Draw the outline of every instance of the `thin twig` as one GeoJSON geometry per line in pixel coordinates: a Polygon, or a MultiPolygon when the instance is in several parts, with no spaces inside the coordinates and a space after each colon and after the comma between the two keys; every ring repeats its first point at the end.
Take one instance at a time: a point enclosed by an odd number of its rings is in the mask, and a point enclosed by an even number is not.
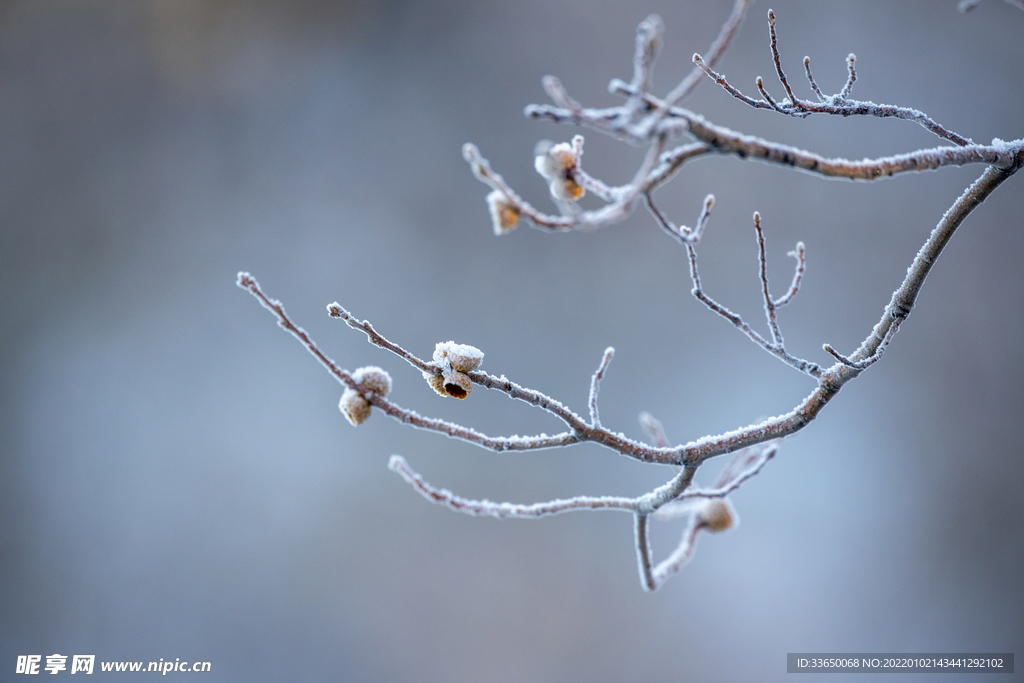
{"type": "MultiPolygon", "coordinates": [[[[974,9],[976,6],[980,4],[981,0],[961,0],[958,4],[958,10],[961,12],[966,12],[974,9]]],[[[1004,0],[1009,4],[1020,9],[1024,10],[1024,0],[1004,0]]]]}
{"type": "Polygon", "coordinates": [[[787,252],[787,255],[794,257],[797,261],[792,282],[787,292],[773,303],[776,310],[790,303],[797,294],[805,272],[806,264],[805,251],[805,246],[802,241],[798,241],[794,251],[787,252]]]}
{"type": "Polygon", "coordinates": [[[441,369],[432,363],[425,362],[396,344],[391,342],[377,332],[368,321],[356,319],[345,309],[335,301],[327,306],[328,313],[331,317],[341,319],[350,327],[364,332],[367,336],[370,343],[394,353],[408,362],[422,372],[426,372],[430,374],[440,375],[441,369]]]}
{"type": "MultiPolygon", "coordinates": [[[[671,91],[664,97],[664,103],[656,108],[633,132],[634,137],[645,139],[655,130],[671,109],[693,92],[702,79],[700,71],[695,68],[671,91]]],[[[725,52],[742,23],[751,0],[736,0],[730,15],[720,30],[719,34],[709,48],[707,53],[709,65],[714,66],[725,52]]]]}
{"type": "Polygon", "coordinates": [[[638,419],[642,428],[655,446],[662,448],[667,448],[671,445],[667,438],[662,424],[659,420],[649,413],[645,411],[640,413],[638,419]]]}
{"type": "Polygon", "coordinates": [[[668,578],[679,572],[690,560],[695,547],[697,537],[702,527],[696,517],[692,517],[688,526],[684,529],[680,543],[673,553],[651,571],[651,582],[655,588],[648,590],[656,590],[662,586],[668,578]]]}
{"type": "Polygon", "coordinates": [[[884,335],[876,350],[868,357],[860,361],[854,360],[841,354],[837,351],[829,344],[824,344],[823,349],[835,358],[842,364],[855,369],[863,370],[880,360],[890,342],[905,318],[897,318],[893,322],[884,335]]]}
{"type": "MultiPolygon", "coordinates": [[[[787,351],[781,341],[781,334],[777,328],[777,324],[772,328],[773,342],[768,341],[749,326],[742,317],[720,304],[705,293],[699,275],[696,250],[692,244],[686,243],[691,279],[694,286],[690,293],[711,310],[727,320],[741,331],[749,338],[767,351],[792,367],[815,378],[820,378],[822,373],[821,367],[812,362],[795,357],[787,351]]],[[[769,323],[773,321],[774,305],[767,291],[767,276],[762,272],[762,282],[766,304],[766,309],[769,313],[769,323]]],[[[754,221],[760,237],[759,218],[754,221]]],[[[759,244],[762,249],[764,245],[759,238],[759,244]]],[[[763,264],[763,254],[761,258],[763,264]]]]}
{"type": "Polygon", "coordinates": [[[805,56],[803,62],[805,70],[805,74],[810,86],[818,98],[820,102],[824,102],[827,99],[815,81],[811,72],[810,65],[810,60],[809,56],[805,56]]]}
{"type": "Polygon", "coordinates": [[[651,551],[650,540],[648,534],[648,515],[642,514],[634,514],[634,536],[638,567],[642,586],[646,592],[655,592],[659,586],[652,575],[651,551]]]}
{"type": "MultiPolygon", "coordinates": [[[[652,69],[660,46],[661,37],[664,30],[664,25],[660,17],[656,15],[650,15],[638,25],[634,58],[634,75],[630,84],[636,93],[646,92],[650,89],[652,69]]],[[[622,128],[631,123],[635,114],[643,108],[644,104],[640,96],[636,95],[627,99],[621,109],[616,126],[622,128]]]]}
{"type": "Polygon", "coordinates": [[[602,428],[599,416],[597,400],[600,387],[601,380],[614,354],[614,347],[608,347],[605,351],[598,368],[592,377],[588,404],[589,403],[591,422],[591,426],[595,428],[602,428]]]}
{"type": "Polygon", "coordinates": [[[582,496],[532,504],[497,503],[486,500],[470,500],[454,494],[450,491],[432,486],[410,467],[405,459],[398,455],[391,455],[388,468],[397,473],[427,499],[455,511],[475,516],[492,516],[498,518],[537,518],[577,510],[598,510],[602,509],[632,511],[636,509],[637,501],[631,498],[582,496]]]}
{"type": "Polygon", "coordinates": [[[779,442],[772,442],[765,444],[759,444],[737,452],[732,462],[725,468],[714,489],[703,489],[691,488],[679,495],[676,500],[683,500],[693,498],[719,498],[724,497],[738,489],[743,483],[759,473],[767,463],[777,454],[779,447],[779,442]]]}
{"type": "Polygon", "coordinates": [[[852,88],[857,79],[855,67],[856,57],[855,53],[849,53],[846,60],[848,73],[847,81],[839,94],[839,98],[843,100],[847,100],[852,92],[852,88]]]}
{"type": "Polygon", "coordinates": [[[791,103],[795,103],[797,99],[790,86],[782,67],[780,55],[777,46],[777,39],[775,27],[775,16],[773,10],[769,9],[768,15],[770,34],[770,40],[772,55],[778,78],[786,91],[791,103]]]}
{"type": "Polygon", "coordinates": [[[729,94],[752,107],[762,109],[771,109],[783,114],[803,119],[813,113],[821,113],[840,116],[865,115],[883,118],[897,118],[916,122],[937,136],[961,146],[974,145],[971,140],[945,128],[923,113],[914,109],[848,99],[853,85],[856,80],[855,55],[851,53],[847,59],[848,79],[841,92],[831,97],[823,96],[810,73],[809,58],[804,58],[805,71],[813,89],[819,98],[819,102],[798,99],[793,92],[783,71],[777,45],[774,13],[769,9],[770,42],[773,60],[779,80],[788,94],[788,100],[778,104],[767,92],[760,77],[756,78],[756,86],[764,99],[758,100],[748,97],[729,83],[727,79],[704,62],[699,54],[693,54],[693,61],[703,72],[726,90],[729,94]]]}
{"type": "Polygon", "coordinates": [[[644,195],[648,209],[665,232],[684,245],[694,245],[699,243],[710,216],[710,211],[714,204],[714,195],[710,194],[706,196],[702,206],[702,210],[693,229],[683,226],[677,226],[662,213],[655,205],[649,192],[644,195]]]}
{"type": "Polygon", "coordinates": [[[758,245],[759,276],[761,285],[763,304],[771,336],[775,345],[779,347],[784,347],[784,341],[777,320],[774,302],[770,294],[767,272],[764,235],[760,223],[760,212],[754,212],[753,217],[758,245]]]}

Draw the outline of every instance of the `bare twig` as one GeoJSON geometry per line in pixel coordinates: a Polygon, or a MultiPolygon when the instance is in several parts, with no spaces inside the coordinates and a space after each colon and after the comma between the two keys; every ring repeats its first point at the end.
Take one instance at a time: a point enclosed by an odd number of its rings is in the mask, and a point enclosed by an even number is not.
{"type": "Polygon", "coordinates": [[[389,463],[388,468],[397,473],[427,499],[455,511],[475,516],[492,516],[498,518],[537,518],[581,509],[596,510],[602,509],[632,511],[636,509],[637,503],[636,498],[579,496],[573,498],[525,505],[508,503],[497,503],[486,500],[471,500],[456,495],[446,489],[440,489],[429,484],[420,475],[410,468],[405,459],[398,455],[392,455],[389,463]]]}
{"type": "Polygon", "coordinates": [[[810,60],[809,56],[804,56],[803,63],[805,70],[805,74],[810,86],[818,98],[820,102],[826,101],[826,97],[820,89],[813,77],[810,67],[810,60]]]}
{"type": "Polygon", "coordinates": [[[789,98],[789,102],[794,103],[798,100],[793,93],[783,70],[780,57],[777,46],[777,38],[775,28],[775,16],[773,10],[769,9],[768,14],[770,33],[770,42],[773,59],[778,78],[786,91],[789,98]]]}
{"type": "Polygon", "coordinates": [[[662,423],[649,413],[645,411],[640,413],[638,418],[642,428],[655,446],[663,448],[668,448],[670,444],[664,431],[662,423]]]}
{"type": "Polygon", "coordinates": [[[805,70],[812,89],[819,98],[819,102],[801,100],[795,96],[782,68],[775,29],[775,15],[770,9],[768,13],[772,56],[777,75],[789,98],[779,104],[767,93],[759,76],[755,83],[764,100],[755,100],[745,95],[729,83],[724,76],[716,72],[697,53],[693,57],[694,64],[734,97],[755,108],[772,109],[781,113],[803,119],[813,113],[821,113],[840,116],[865,115],[883,118],[897,118],[916,122],[937,136],[961,146],[974,145],[972,141],[945,128],[923,113],[914,109],[848,99],[853,85],[856,80],[855,57],[852,53],[847,57],[848,79],[840,94],[829,97],[823,95],[810,73],[809,58],[804,58],[805,70]]]}
{"type": "MultiPolygon", "coordinates": [[[[972,10],[981,3],[981,0],[961,0],[958,4],[958,10],[961,12],[966,12],[972,10]]],[[[1024,0],[1004,0],[1009,4],[1020,9],[1024,10],[1024,0]]]]}
{"type": "Polygon", "coordinates": [[[898,330],[902,322],[906,318],[896,318],[886,331],[876,350],[869,356],[861,361],[854,360],[837,352],[830,344],[824,344],[823,349],[844,365],[856,369],[861,370],[865,369],[880,360],[890,342],[898,330]]]}
{"type": "Polygon", "coordinates": [[[598,368],[595,372],[592,378],[588,403],[590,408],[591,426],[595,428],[601,428],[597,402],[600,386],[600,382],[614,354],[614,347],[608,347],[605,351],[598,368]]]}
{"type": "MultiPolygon", "coordinates": [[[[664,103],[660,105],[632,132],[635,138],[646,139],[665,117],[671,109],[693,92],[701,80],[699,69],[693,69],[665,98],[664,103]]],[[[711,66],[715,65],[725,52],[742,23],[751,0],[736,0],[729,16],[708,51],[708,61],[711,66]]],[[[608,89],[613,90],[617,84],[614,80],[608,89]]],[[[645,88],[637,93],[647,92],[645,88]]]]}
{"type": "Polygon", "coordinates": [[[758,245],[759,276],[761,284],[763,303],[767,321],[774,345],[781,347],[785,345],[777,320],[775,303],[770,294],[767,272],[764,237],[760,222],[760,214],[756,211],[753,216],[758,245]]]}
{"type": "Polygon", "coordinates": [[[695,547],[697,537],[702,527],[694,516],[683,531],[680,544],[671,555],[651,570],[649,567],[645,577],[644,588],[649,591],[654,591],[661,587],[669,578],[680,571],[690,560],[695,547]]]}
{"type": "Polygon", "coordinates": [[[848,78],[839,95],[843,100],[847,99],[850,95],[853,87],[857,79],[855,67],[856,56],[853,52],[847,55],[847,62],[848,78]]]}
{"type": "Polygon", "coordinates": [[[777,309],[789,304],[798,292],[804,275],[806,267],[805,246],[803,242],[799,240],[794,251],[790,251],[787,255],[794,257],[797,262],[792,282],[787,292],[781,297],[774,302],[774,307],[777,309]]]}
{"type": "Polygon", "coordinates": [[[617,121],[614,125],[619,128],[623,128],[631,123],[636,113],[642,109],[644,105],[639,93],[647,92],[650,88],[653,64],[656,58],[664,28],[661,18],[656,15],[650,15],[638,25],[634,58],[634,74],[630,84],[634,91],[639,94],[629,97],[621,108],[617,121]]]}
{"type": "Polygon", "coordinates": [[[812,362],[795,357],[786,350],[775,317],[775,305],[770,296],[768,289],[766,272],[764,267],[763,238],[760,227],[760,215],[755,213],[755,225],[757,233],[760,253],[759,259],[761,264],[760,273],[766,312],[773,341],[771,343],[755,331],[737,314],[720,304],[705,293],[700,279],[695,248],[692,243],[685,243],[689,259],[691,280],[693,284],[692,295],[711,310],[727,320],[754,342],[776,357],[798,370],[815,378],[820,378],[822,373],[821,367],[812,362]]]}
{"type": "Polygon", "coordinates": [[[696,245],[700,241],[710,216],[710,212],[715,200],[714,195],[710,194],[705,197],[700,214],[694,228],[678,227],[667,218],[654,204],[650,193],[645,193],[645,198],[648,209],[666,233],[684,245],[696,245]]]}

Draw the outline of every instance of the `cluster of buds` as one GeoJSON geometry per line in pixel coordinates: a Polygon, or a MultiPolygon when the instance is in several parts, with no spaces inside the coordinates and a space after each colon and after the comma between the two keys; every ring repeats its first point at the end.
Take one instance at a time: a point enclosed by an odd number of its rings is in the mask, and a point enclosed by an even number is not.
{"type": "Polygon", "coordinates": [[[472,383],[467,373],[472,372],[480,366],[484,355],[479,349],[468,345],[458,344],[451,341],[436,344],[433,356],[433,364],[441,370],[440,375],[424,372],[424,377],[428,383],[438,394],[463,399],[467,397],[472,389],[472,383]]]}
{"type": "Polygon", "coordinates": [[[548,140],[538,144],[535,154],[535,170],[549,182],[550,193],[555,200],[574,202],[582,198],[585,193],[584,187],[578,183],[576,177],[583,146],[583,137],[577,134],[570,143],[561,143],[552,145],[548,140]]]}
{"type": "Polygon", "coordinates": [[[737,521],[737,516],[730,502],[724,499],[716,498],[706,501],[697,513],[697,524],[702,528],[713,533],[721,532],[733,527],[737,521]]]}
{"type": "MultiPolygon", "coordinates": [[[[344,392],[339,403],[339,409],[348,421],[354,426],[358,426],[367,420],[371,412],[371,405],[369,401],[352,388],[348,388],[344,392]]],[[[379,367],[367,366],[358,369],[352,373],[352,378],[358,383],[378,396],[385,397],[391,389],[392,381],[388,373],[379,367]]]]}

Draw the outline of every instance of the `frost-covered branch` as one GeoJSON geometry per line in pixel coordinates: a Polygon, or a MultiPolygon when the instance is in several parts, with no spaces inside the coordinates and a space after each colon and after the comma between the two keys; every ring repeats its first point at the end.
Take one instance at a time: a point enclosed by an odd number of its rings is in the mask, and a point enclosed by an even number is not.
{"type": "MultiPolygon", "coordinates": [[[[760,224],[760,214],[755,212],[754,221],[759,250],[759,274],[766,315],[772,340],[769,341],[755,331],[738,315],[708,296],[703,289],[698,270],[695,242],[688,241],[684,243],[689,259],[690,273],[693,286],[691,294],[711,310],[727,320],[758,345],[796,369],[813,377],[820,378],[823,370],[815,363],[795,357],[786,350],[776,316],[777,303],[771,298],[768,285],[763,233],[760,224]]],[[[786,305],[795,295],[803,274],[804,264],[802,243],[798,243],[797,250],[799,264],[790,289],[780,300],[786,305]]],[[[713,197],[709,195],[705,201],[702,219],[706,223],[708,210],[713,203],[713,197]]]]}
{"type": "Polygon", "coordinates": [[[695,69],[662,99],[650,92],[653,69],[664,30],[661,20],[651,15],[638,26],[631,82],[612,80],[608,90],[626,98],[619,106],[600,109],[582,107],[553,75],[542,80],[555,105],[530,105],[526,116],[584,127],[647,146],[644,156],[630,181],[617,187],[589,174],[582,166],[584,139],[581,134],[564,143],[541,142],[534,151],[534,167],[546,183],[557,213],[546,213],[527,202],[496,172],[475,146],[467,142],[462,152],[474,175],[491,189],[486,199],[495,234],[508,234],[523,220],[551,233],[594,228],[622,221],[642,200],[659,228],[685,250],[694,297],[771,354],[815,380],[814,390],[788,412],[720,434],[709,434],[672,446],[660,422],[646,411],[639,418],[650,445],[603,426],[597,405],[601,384],[614,352],[609,346],[590,380],[586,419],[555,398],[479,369],[485,356],[479,349],[452,341],[437,343],[429,361],[419,358],[334,302],[327,307],[330,316],[365,334],[368,342],[410,364],[436,393],[446,398],[467,399],[478,385],[544,410],[559,421],[563,431],[553,435],[494,437],[443,419],[425,417],[386,398],[393,384],[390,374],[376,366],[347,371],[327,356],[302,328],[291,320],[280,302],[266,295],[251,275],[239,272],[237,284],[255,297],[344,387],[339,409],[352,425],[362,425],[376,409],[403,423],[499,452],[559,448],[589,441],[641,462],[674,466],[670,480],[639,497],[585,496],[525,504],[470,499],[430,484],[400,456],[392,456],[389,467],[429,501],[466,514],[504,518],[535,518],[577,510],[618,510],[633,513],[635,550],[642,587],[655,591],[691,559],[700,531],[717,532],[736,526],[737,514],[728,496],[762,470],[778,451],[780,440],[806,427],[848,382],[879,361],[913,308],[926,277],[955,231],[983,200],[1024,165],[1024,139],[980,145],[945,128],[918,110],[849,99],[857,78],[853,54],[847,60],[847,80],[838,94],[825,96],[811,72],[809,58],[803,58],[804,73],[817,101],[801,100],[794,93],[782,65],[773,12],[768,13],[772,62],[786,98],[773,99],[759,77],[756,82],[761,99],[748,98],[713,68],[741,24],[750,0],[737,0],[705,60],[694,54],[695,69]],[[816,176],[868,181],[909,172],[978,163],[988,166],[942,216],[918,252],[878,322],[856,350],[846,355],[825,343],[822,348],[834,362],[829,368],[794,356],[786,349],[777,311],[795,300],[807,270],[806,248],[802,241],[789,254],[797,261],[787,292],[774,299],[767,275],[766,239],[759,212],[753,216],[758,258],[757,274],[768,334],[764,335],[706,293],[699,273],[696,250],[705,233],[715,197],[708,195],[692,228],[674,223],[655,203],[653,194],[690,162],[712,153],[800,169],[816,176]],[[813,113],[912,120],[953,145],[857,161],[826,158],[813,152],[732,131],[678,105],[706,75],[747,105],[803,119],[813,113]],[[661,562],[654,561],[649,532],[650,521],[687,517],[678,546],[661,562]],[[711,489],[694,485],[696,471],[710,458],[730,453],[735,455],[711,489]],[[577,202],[589,191],[605,205],[583,211],[577,202]]]}
{"type": "MultiPolygon", "coordinates": [[[[972,10],[980,4],[982,0],[961,0],[958,4],[958,10],[961,12],[967,12],[972,10]]],[[[1024,0],[1005,0],[1006,3],[1018,8],[1024,10],[1024,0]]]]}
{"type": "Polygon", "coordinates": [[[804,118],[814,113],[844,116],[858,115],[885,118],[897,118],[916,122],[939,137],[961,146],[972,145],[972,141],[940,125],[924,113],[914,109],[889,105],[879,105],[872,102],[848,99],[856,77],[855,65],[856,57],[852,52],[847,58],[848,79],[840,93],[826,97],[816,83],[810,69],[810,57],[804,56],[803,63],[805,74],[812,90],[818,98],[817,102],[799,99],[794,93],[783,70],[777,44],[774,12],[769,9],[768,16],[772,57],[778,78],[788,97],[780,102],[775,101],[764,87],[762,78],[758,76],[755,83],[763,99],[755,100],[745,95],[730,84],[724,76],[716,72],[698,54],[694,54],[693,61],[701,70],[737,99],[755,108],[770,109],[793,117],[804,118]]]}
{"type": "MultiPolygon", "coordinates": [[[[738,0],[707,60],[694,53],[695,70],[663,99],[649,92],[652,70],[663,30],[660,18],[648,17],[638,27],[633,79],[629,83],[613,78],[608,90],[627,97],[623,105],[601,109],[587,108],[572,98],[557,77],[546,76],[542,83],[555,105],[528,105],[526,116],[578,125],[649,146],[649,152],[629,184],[613,188],[581,171],[579,154],[571,155],[567,143],[539,149],[535,166],[550,184],[552,198],[561,211],[558,215],[546,213],[530,205],[495,172],[474,145],[468,144],[462,150],[475,175],[494,190],[488,197],[496,234],[508,233],[523,218],[542,228],[559,231],[595,228],[622,221],[633,210],[637,196],[647,196],[671,178],[685,162],[711,153],[731,155],[789,166],[811,173],[854,180],[874,180],[912,171],[916,172],[975,163],[1009,166],[1011,155],[1003,144],[977,145],[968,138],[948,130],[917,109],[849,99],[856,76],[854,55],[848,56],[846,84],[838,94],[825,96],[810,71],[810,58],[804,57],[804,71],[817,102],[797,98],[781,65],[773,11],[768,11],[773,64],[787,97],[779,103],[767,91],[760,76],[756,82],[763,99],[756,100],[741,93],[712,68],[742,20],[748,3],[738,0]],[[677,105],[695,86],[694,74],[705,73],[735,97],[753,107],[769,109],[801,119],[814,113],[844,116],[869,116],[910,120],[956,145],[858,161],[826,157],[809,151],[729,130],[677,105]],[[575,188],[588,188],[608,205],[582,212],[571,205],[584,195],[575,188]],[[687,136],[691,141],[668,152],[661,152],[669,138],[687,136]],[[559,148],[557,161],[547,157],[553,148],[559,148]],[[657,165],[651,165],[654,155],[660,155],[657,165]],[[564,191],[569,182],[574,192],[564,191]]],[[[571,149],[582,149],[582,136],[575,136],[571,149]]]]}
{"type": "Polygon", "coordinates": [[[475,516],[492,516],[500,519],[509,518],[537,518],[582,509],[597,510],[602,509],[632,511],[636,510],[638,503],[637,499],[607,496],[601,497],[583,496],[540,503],[528,504],[497,503],[486,500],[470,500],[454,494],[450,491],[432,486],[410,467],[404,458],[393,454],[388,466],[428,500],[456,511],[475,516]]]}

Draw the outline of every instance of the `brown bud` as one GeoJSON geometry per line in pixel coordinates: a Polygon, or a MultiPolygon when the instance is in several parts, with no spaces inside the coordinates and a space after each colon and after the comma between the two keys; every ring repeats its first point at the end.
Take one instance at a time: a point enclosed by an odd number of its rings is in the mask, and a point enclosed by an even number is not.
{"type": "Polygon", "coordinates": [[[716,498],[708,500],[697,514],[698,524],[710,532],[715,533],[724,531],[734,526],[736,522],[736,514],[730,503],[723,499],[716,498]]]}
{"type": "Polygon", "coordinates": [[[535,159],[535,170],[549,182],[550,192],[554,198],[569,201],[577,201],[585,195],[585,189],[575,181],[575,174],[578,164],[578,156],[582,149],[582,138],[577,146],[561,143],[548,147],[538,149],[538,154],[535,159]]]}
{"type": "Polygon", "coordinates": [[[495,190],[488,194],[486,199],[491,217],[495,235],[501,235],[510,232],[516,228],[518,224],[520,216],[520,212],[513,204],[509,202],[505,194],[497,190],[495,190]]]}
{"type": "Polygon", "coordinates": [[[348,421],[354,426],[358,426],[367,420],[371,413],[371,404],[364,398],[355,391],[351,389],[346,389],[341,398],[339,405],[340,410],[348,421]]]}
{"type": "Polygon", "coordinates": [[[359,368],[353,372],[352,376],[354,380],[375,393],[383,397],[387,395],[391,389],[392,381],[388,373],[379,367],[373,366],[368,366],[359,368]]]}

